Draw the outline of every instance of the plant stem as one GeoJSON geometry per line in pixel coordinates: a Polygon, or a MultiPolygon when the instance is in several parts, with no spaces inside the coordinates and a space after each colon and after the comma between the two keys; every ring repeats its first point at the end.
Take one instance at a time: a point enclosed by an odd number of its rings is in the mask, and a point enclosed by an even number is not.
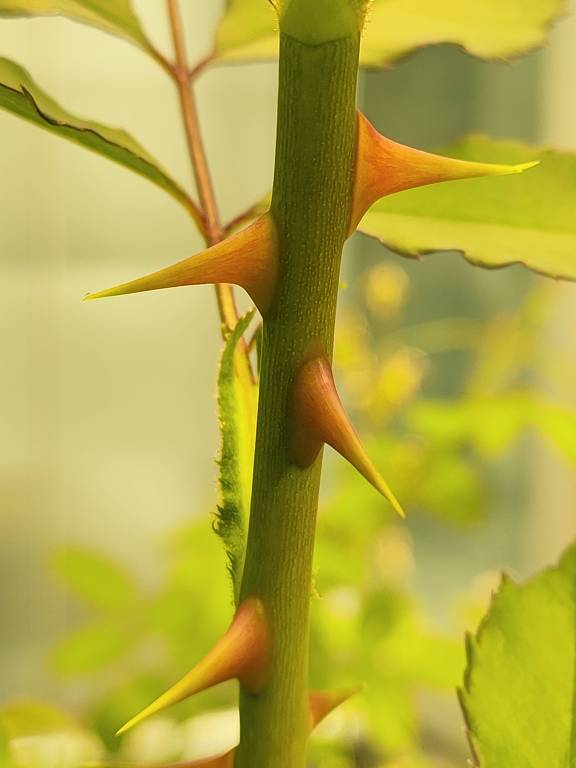
{"type": "MultiPolygon", "coordinates": [[[[190,158],[205,225],[205,236],[207,245],[212,245],[220,241],[223,237],[215,195],[201,134],[196,105],[191,85],[192,78],[187,61],[183,26],[177,0],[167,0],[167,4],[176,60],[176,65],[170,70],[177,87],[190,158]]],[[[217,284],[215,288],[220,316],[225,328],[232,331],[238,320],[238,314],[232,287],[227,284],[217,284]]]]}
{"type": "Polygon", "coordinates": [[[341,254],[350,221],[355,147],[355,98],[358,57],[358,35],[318,45],[307,45],[281,34],[278,128],[274,188],[271,209],[279,236],[280,274],[276,297],[265,321],[251,514],[241,599],[258,596],[266,608],[272,636],[272,662],[268,684],[259,696],[241,690],[241,739],[235,768],[304,768],[309,725],[308,702],[308,648],[312,563],[322,455],[307,470],[296,467],[289,454],[289,389],[300,366],[312,354],[322,353],[331,359],[341,254]]]}

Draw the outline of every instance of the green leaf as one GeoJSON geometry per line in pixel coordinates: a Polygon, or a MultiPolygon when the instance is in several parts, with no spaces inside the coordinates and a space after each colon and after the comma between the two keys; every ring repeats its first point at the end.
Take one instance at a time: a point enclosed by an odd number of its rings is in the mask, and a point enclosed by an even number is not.
{"type": "Polygon", "coordinates": [[[574,684],[576,634],[576,547],[571,547],[556,567],[542,572],[522,586],[505,579],[475,637],[468,639],[468,665],[463,688],[460,695],[477,764],[481,768],[534,768],[539,765],[548,768],[568,768],[576,763],[576,704],[574,684]]]}
{"type": "Polygon", "coordinates": [[[133,10],[130,0],[0,0],[0,16],[14,17],[62,16],[90,25],[124,38],[150,52],[152,47],[143,30],[139,20],[133,10]]]}
{"type": "Polygon", "coordinates": [[[220,363],[218,378],[218,406],[221,443],[218,462],[219,466],[219,485],[220,497],[214,529],[224,542],[236,596],[239,590],[244,558],[246,527],[250,506],[257,403],[257,387],[238,367],[236,351],[238,343],[254,316],[253,309],[240,319],[234,330],[227,338],[220,363]]]}
{"type": "MultiPolygon", "coordinates": [[[[500,454],[509,448],[525,429],[532,428],[550,440],[555,446],[572,464],[576,464],[576,413],[574,409],[545,400],[537,394],[519,391],[486,398],[466,398],[459,401],[423,400],[412,408],[409,418],[409,425],[421,435],[432,437],[437,445],[436,452],[439,453],[439,446],[472,446],[482,454],[489,457],[500,454]]],[[[432,472],[431,477],[436,481],[436,475],[432,472]]]]}
{"type": "Polygon", "coordinates": [[[226,11],[217,30],[215,44],[215,54],[218,59],[239,61],[246,60],[258,60],[272,58],[278,54],[278,16],[272,5],[264,0],[228,0],[226,11]]]}
{"type": "Polygon", "coordinates": [[[428,0],[374,0],[370,8],[362,44],[362,61],[364,65],[374,67],[388,66],[407,54],[426,46],[441,43],[450,43],[460,46],[473,55],[487,59],[500,59],[518,55],[543,44],[550,23],[565,9],[565,0],[544,0],[528,3],[524,0],[480,0],[436,0],[432,3],[428,0]]]}
{"type": "Polygon", "coordinates": [[[470,138],[448,150],[447,154],[464,159],[514,162],[540,158],[541,164],[527,173],[495,179],[484,178],[447,183],[411,190],[382,199],[372,206],[359,225],[360,231],[377,239],[394,251],[406,256],[415,257],[438,251],[459,251],[473,264],[491,268],[520,263],[541,274],[572,280],[576,279],[576,219],[573,214],[576,203],[576,156],[572,154],[537,150],[517,143],[499,142],[476,136],[470,138]]]}
{"type": "Polygon", "coordinates": [[[119,611],[133,606],[138,597],[136,585],[130,574],[114,561],[98,553],[77,548],[68,548],[56,554],[55,565],[57,571],[74,594],[84,601],[97,608],[108,611],[119,611]]]}
{"type": "Polygon", "coordinates": [[[72,730],[78,726],[73,718],[63,711],[41,701],[27,699],[10,702],[0,706],[0,729],[3,733],[6,740],[44,733],[72,730]]]}
{"type": "Polygon", "coordinates": [[[52,663],[59,674],[66,676],[82,675],[97,671],[121,659],[134,645],[137,640],[137,633],[130,628],[105,621],[80,628],[69,635],[57,646],[52,655],[52,663]]]}
{"type": "MultiPolygon", "coordinates": [[[[441,43],[450,43],[460,46],[473,55],[488,59],[500,59],[526,52],[543,43],[550,24],[565,9],[565,0],[542,0],[528,4],[523,0],[438,0],[432,4],[429,0],[374,0],[370,5],[361,48],[361,65],[369,67],[389,67],[407,54],[426,46],[441,43]]],[[[222,60],[243,60],[268,59],[277,55],[278,44],[277,35],[278,20],[272,6],[264,0],[228,0],[228,6],[216,36],[216,57],[222,60]]]]}
{"type": "Polygon", "coordinates": [[[26,70],[13,61],[0,57],[0,107],[53,133],[83,146],[110,159],[142,176],[167,192],[195,216],[194,207],[187,193],[172,179],[166,173],[155,159],[133,138],[123,130],[115,129],[77,117],[66,111],[42,90],[33,80],[26,70]]]}
{"type": "Polygon", "coordinates": [[[533,421],[535,426],[547,437],[572,465],[576,467],[576,413],[573,409],[554,403],[539,401],[534,404],[533,421]]]}

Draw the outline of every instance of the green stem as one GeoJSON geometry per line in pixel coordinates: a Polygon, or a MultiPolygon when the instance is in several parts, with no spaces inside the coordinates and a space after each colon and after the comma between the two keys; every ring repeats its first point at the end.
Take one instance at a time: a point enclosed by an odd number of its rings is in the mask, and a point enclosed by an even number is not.
{"type": "Polygon", "coordinates": [[[276,297],[265,321],[251,515],[241,597],[258,596],[267,610],[272,636],[272,660],[269,682],[257,697],[241,690],[241,740],[235,768],[304,768],[308,733],[308,647],[312,565],[322,455],[307,469],[296,468],[289,455],[289,394],[294,375],[309,355],[320,351],[330,358],[332,353],[341,254],[350,221],[355,145],[355,101],[359,36],[354,35],[318,45],[306,45],[285,34],[281,36],[278,132],[272,211],[279,235],[280,273],[276,297]]]}

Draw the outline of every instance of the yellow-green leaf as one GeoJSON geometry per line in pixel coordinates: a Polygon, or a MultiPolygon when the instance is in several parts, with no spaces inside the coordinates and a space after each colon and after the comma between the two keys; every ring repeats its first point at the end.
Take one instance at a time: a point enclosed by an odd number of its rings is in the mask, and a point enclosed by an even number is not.
{"type": "Polygon", "coordinates": [[[468,665],[464,685],[460,695],[475,756],[475,764],[481,768],[502,768],[507,765],[516,768],[568,768],[576,763],[576,695],[574,686],[576,634],[576,547],[572,547],[564,556],[557,567],[542,572],[526,583],[519,585],[508,579],[504,580],[476,636],[468,641],[468,665]]]}
{"type": "Polygon", "coordinates": [[[85,626],[71,633],[61,641],[52,654],[52,663],[59,674],[66,676],[82,675],[98,671],[122,658],[135,644],[138,638],[135,629],[118,625],[106,620],[85,626]]]}
{"type": "MultiPolygon", "coordinates": [[[[573,408],[549,401],[537,394],[527,391],[514,391],[485,398],[464,398],[460,400],[423,400],[413,407],[409,416],[409,424],[420,436],[433,437],[436,446],[473,447],[486,457],[497,455],[510,448],[511,444],[519,438],[523,431],[529,428],[537,430],[540,435],[547,438],[572,464],[576,464],[576,412],[573,408]]],[[[437,480],[434,474],[432,480],[437,480]]]]}
{"type": "MultiPolygon", "coordinates": [[[[438,0],[373,0],[370,6],[362,40],[361,65],[368,67],[388,67],[407,54],[426,46],[441,43],[450,43],[460,46],[472,54],[486,59],[502,59],[528,51],[544,42],[550,24],[565,8],[565,0],[540,0],[534,3],[522,0],[438,0]]],[[[266,59],[276,56],[278,47],[277,34],[278,21],[272,6],[264,0],[228,0],[228,7],[217,33],[216,42],[216,56],[222,60],[243,60],[266,59]]]]}
{"type": "Polygon", "coordinates": [[[77,117],[64,109],[40,88],[25,69],[13,61],[0,57],[0,108],[12,113],[41,127],[63,138],[67,139],[110,159],[142,176],[167,192],[180,203],[194,216],[195,214],[191,201],[185,190],[172,179],[168,175],[161,166],[135,139],[123,130],[113,128],[77,117]]]}
{"type": "Polygon", "coordinates": [[[146,50],[150,50],[151,46],[133,9],[130,0],[0,0],[0,16],[13,17],[62,16],[93,26],[126,39],[146,50]]]}
{"type": "Polygon", "coordinates": [[[576,279],[576,219],[573,214],[576,203],[576,156],[568,153],[538,150],[518,143],[495,141],[476,136],[468,139],[445,152],[455,157],[493,162],[513,162],[540,159],[540,165],[523,174],[499,178],[483,178],[452,182],[407,191],[382,199],[372,206],[359,225],[360,231],[377,239],[396,252],[411,257],[419,257],[436,251],[459,251],[473,264],[491,268],[520,263],[539,273],[556,278],[576,279]]]}
{"type": "Polygon", "coordinates": [[[278,18],[275,9],[265,0],[228,0],[226,11],[217,30],[215,44],[215,54],[219,60],[231,60],[235,61],[268,59],[277,55],[278,49],[278,18]]]}
{"type": "Polygon", "coordinates": [[[75,595],[92,606],[102,610],[113,611],[121,611],[127,608],[133,607],[138,598],[136,585],[130,574],[120,565],[104,555],[88,550],[77,548],[68,548],[57,553],[54,563],[57,571],[70,589],[75,595]]]}
{"type": "Polygon", "coordinates": [[[8,740],[42,733],[48,733],[74,729],[77,725],[71,716],[59,709],[42,701],[30,699],[23,699],[4,703],[0,708],[0,727],[8,740]]]}
{"type": "Polygon", "coordinates": [[[440,0],[374,0],[370,8],[362,44],[362,61],[365,66],[374,67],[389,66],[407,54],[425,46],[441,43],[451,43],[462,47],[471,54],[486,59],[500,59],[518,55],[544,43],[549,24],[565,9],[565,0],[539,0],[533,3],[520,0],[440,0]]]}
{"type": "Polygon", "coordinates": [[[257,401],[257,386],[238,369],[238,344],[254,315],[254,311],[249,311],[238,323],[226,340],[220,363],[218,378],[218,407],[221,442],[218,461],[219,467],[219,501],[214,529],[224,542],[235,593],[238,596],[244,560],[246,528],[250,507],[257,401]]]}

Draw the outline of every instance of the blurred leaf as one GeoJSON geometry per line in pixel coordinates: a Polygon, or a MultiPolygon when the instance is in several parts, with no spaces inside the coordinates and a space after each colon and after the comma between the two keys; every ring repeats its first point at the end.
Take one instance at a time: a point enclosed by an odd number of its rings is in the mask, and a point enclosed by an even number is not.
{"type": "Polygon", "coordinates": [[[504,160],[511,162],[541,158],[541,165],[526,173],[499,179],[476,179],[419,188],[384,198],[372,206],[359,225],[359,231],[378,239],[389,248],[405,256],[418,257],[437,251],[460,251],[471,264],[492,268],[520,263],[541,274],[557,278],[576,279],[576,222],[573,212],[576,201],[576,156],[566,153],[541,151],[516,143],[496,141],[477,136],[471,137],[446,151],[454,157],[498,162],[504,160]]]}
{"type": "Polygon", "coordinates": [[[77,725],[73,718],[65,712],[52,705],[41,701],[24,699],[11,702],[0,706],[0,728],[7,739],[12,739],[31,735],[61,731],[73,730],[77,725]]]}
{"type": "Polygon", "coordinates": [[[471,457],[464,457],[459,450],[444,450],[440,447],[430,446],[425,467],[419,478],[415,503],[422,507],[424,511],[438,519],[456,524],[469,524],[481,518],[486,508],[486,490],[482,478],[471,457]]]}
{"type": "Polygon", "coordinates": [[[398,754],[414,746],[418,738],[418,726],[411,685],[392,683],[387,680],[371,680],[364,693],[367,714],[370,726],[370,736],[378,746],[388,754],[398,754]]]}
{"type": "Polygon", "coordinates": [[[62,710],[46,703],[34,700],[21,700],[0,706],[0,767],[5,768],[78,768],[85,760],[102,758],[101,744],[94,735],[82,729],[74,719],[62,710]]]}
{"type": "Polygon", "coordinates": [[[409,681],[440,689],[451,689],[458,683],[464,666],[464,655],[461,641],[435,632],[427,627],[419,611],[408,597],[384,591],[373,595],[364,605],[363,629],[367,634],[367,652],[373,656],[373,666],[391,681],[409,681]],[[391,607],[395,612],[393,624],[390,620],[391,607]]]}
{"type": "Polygon", "coordinates": [[[576,705],[574,683],[574,650],[576,646],[576,547],[571,547],[556,567],[543,571],[522,586],[505,579],[476,635],[468,640],[469,659],[464,685],[460,695],[477,763],[481,768],[499,768],[509,765],[519,768],[542,766],[549,768],[566,768],[574,762],[574,735],[576,731],[576,705]]]}
{"type": "Polygon", "coordinates": [[[219,485],[220,493],[215,530],[224,542],[235,595],[239,593],[244,560],[246,525],[250,509],[257,401],[257,386],[238,370],[236,350],[239,342],[254,316],[254,311],[249,311],[238,323],[226,340],[218,375],[218,407],[221,442],[219,458],[219,485]]]}
{"type": "Polygon", "coordinates": [[[228,0],[227,9],[221,21],[216,34],[215,45],[215,54],[219,59],[236,61],[266,59],[276,57],[278,50],[278,38],[277,34],[278,24],[277,13],[270,3],[260,0],[228,0]]]}
{"type": "Polygon", "coordinates": [[[94,734],[86,730],[77,729],[36,735],[12,741],[10,745],[10,753],[14,762],[14,768],[84,768],[103,757],[103,747],[94,734]]]}
{"type": "Polygon", "coordinates": [[[123,130],[115,129],[77,117],[66,111],[42,90],[33,80],[27,71],[15,62],[0,57],[0,107],[53,133],[85,147],[139,174],[167,192],[191,213],[195,215],[189,196],[174,180],[170,178],[158,163],[139,143],[123,130]]]}
{"type": "Polygon", "coordinates": [[[572,464],[576,464],[576,410],[546,401],[537,394],[519,391],[488,398],[469,398],[458,401],[422,401],[411,409],[407,420],[411,428],[445,446],[470,445],[486,456],[493,456],[509,448],[526,428],[532,427],[549,439],[565,456],[572,464]]]}
{"type": "Polygon", "coordinates": [[[526,393],[518,392],[490,398],[463,399],[458,401],[440,400],[425,400],[414,406],[408,418],[409,425],[420,434],[433,438],[436,443],[445,446],[464,445],[473,446],[485,455],[494,455],[507,449],[529,422],[531,397],[526,393]]]}
{"type": "MultiPolygon", "coordinates": [[[[543,0],[528,4],[523,0],[509,0],[505,3],[494,0],[438,0],[434,4],[427,0],[374,0],[370,6],[361,46],[361,64],[368,67],[389,67],[407,54],[426,46],[441,43],[452,43],[479,57],[499,60],[531,50],[544,42],[549,25],[565,8],[565,0],[543,0]]],[[[263,0],[228,0],[227,10],[218,29],[216,39],[216,55],[221,60],[246,61],[272,58],[278,54],[278,19],[271,5],[263,0]]]]}
{"type": "Polygon", "coordinates": [[[213,643],[215,638],[223,634],[231,618],[231,604],[225,554],[220,542],[205,519],[181,528],[171,539],[169,552],[170,566],[165,585],[160,593],[148,605],[141,619],[148,632],[163,639],[170,653],[168,673],[176,677],[191,660],[200,658],[213,643]]]}
{"type": "Polygon", "coordinates": [[[83,627],[73,632],[57,645],[52,654],[52,663],[59,674],[66,676],[82,675],[98,671],[122,658],[135,644],[138,639],[137,633],[130,629],[107,621],[83,627]]]}
{"type": "Polygon", "coordinates": [[[381,768],[448,768],[448,763],[441,762],[441,764],[435,761],[431,761],[429,758],[422,755],[406,755],[390,763],[385,763],[381,768]]]}
{"type": "Polygon", "coordinates": [[[120,610],[133,606],[138,597],[136,584],[129,573],[117,563],[104,555],[88,550],[77,548],[67,548],[57,553],[54,559],[55,568],[66,584],[76,596],[97,608],[112,611],[120,610]]]}
{"type": "Polygon", "coordinates": [[[121,742],[116,735],[118,728],[132,716],[134,712],[139,711],[165,691],[169,685],[173,682],[167,674],[145,674],[136,676],[131,676],[129,680],[118,685],[104,695],[92,706],[91,719],[98,734],[111,753],[119,749],[121,742]]]}
{"type": "Polygon", "coordinates": [[[546,435],[572,465],[576,468],[576,410],[553,403],[539,401],[534,404],[533,417],[534,424],[546,435]]]}
{"type": "MultiPolygon", "coordinates": [[[[376,585],[371,573],[362,588],[343,587],[332,590],[312,603],[311,658],[312,685],[321,688],[335,685],[335,679],[343,686],[364,681],[367,687],[349,705],[351,710],[359,711],[370,720],[370,738],[389,754],[394,754],[415,746],[417,735],[416,693],[424,689],[451,691],[460,679],[464,665],[464,651],[460,640],[434,631],[428,627],[418,606],[401,589],[384,584],[376,585]]],[[[334,555],[344,561],[353,556],[355,547],[343,542],[339,553],[334,550],[334,555]]]]}
{"type": "Polygon", "coordinates": [[[15,17],[56,16],[63,16],[98,28],[129,40],[145,50],[150,50],[151,46],[133,9],[130,0],[0,0],[0,16],[15,17]]]}

